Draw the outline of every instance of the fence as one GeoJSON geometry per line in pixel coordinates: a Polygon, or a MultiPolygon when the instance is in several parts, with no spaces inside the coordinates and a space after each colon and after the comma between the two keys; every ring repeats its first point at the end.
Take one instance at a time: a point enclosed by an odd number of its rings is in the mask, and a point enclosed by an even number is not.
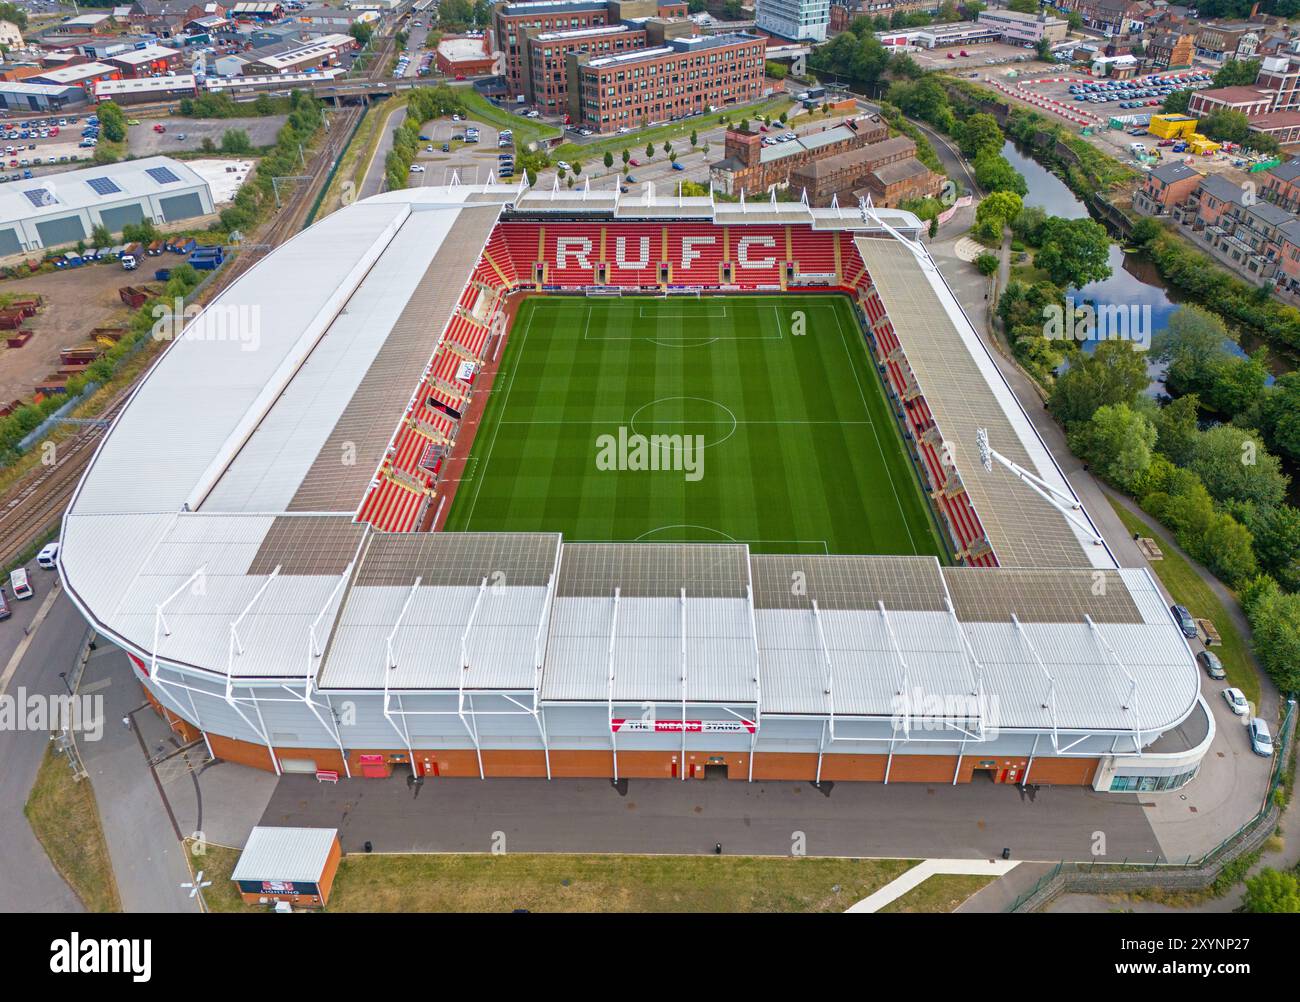
{"type": "Polygon", "coordinates": [[[1258,848],[1274,830],[1281,812],[1276,800],[1276,793],[1286,773],[1296,714],[1296,700],[1289,699],[1279,734],[1279,742],[1268,786],[1259,810],[1252,818],[1201,857],[1180,862],[1160,861],[1138,863],[1120,862],[1059,862],[1030,889],[1018,897],[1007,912],[1038,910],[1062,892],[1111,893],[1161,887],[1177,891],[1203,890],[1213,884],[1225,867],[1236,859],[1258,848]]]}

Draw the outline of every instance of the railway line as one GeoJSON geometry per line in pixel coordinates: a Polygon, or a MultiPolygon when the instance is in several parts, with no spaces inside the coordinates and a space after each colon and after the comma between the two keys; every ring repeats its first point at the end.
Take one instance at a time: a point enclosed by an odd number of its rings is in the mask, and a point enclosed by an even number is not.
{"type": "MultiPolygon", "coordinates": [[[[102,437],[131,394],[134,383],[115,395],[93,424],[84,424],[75,434],[56,444],[50,463],[42,465],[0,499],[0,570],[12,566],[38,541],[57,525],[102,437]]],[[[217,277],[207,294],[209,298],[224,290],[267,253],[301,231],[337,157],[341,156],[365,108],[348,106],[333,113],[327,138],[312,154],[303,173],[311,180],[294,185],[277,212],[246,247],[238,252],[217,277]]],[[[376,73],[383,64],[384,57],[376,61],[376,73]]],[[[384,56],[393,48],[391,38],[384,56]]]]}

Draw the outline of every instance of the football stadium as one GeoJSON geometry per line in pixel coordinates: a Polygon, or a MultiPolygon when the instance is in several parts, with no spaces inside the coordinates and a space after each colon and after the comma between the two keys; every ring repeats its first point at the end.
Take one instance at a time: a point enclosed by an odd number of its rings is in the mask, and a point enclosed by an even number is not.
{"type": "Polygon", "coordinates": [[[457,185],[390,192],[339,209],[247,269],[166,347],[108,430],[65,515],[59,562],[65,589],[97,632],[127,651],[147,698],[183,740],[205,742],[212,757],[262,769],[327,777],[570,777],[1089,785],[1099,791],[1176,788],[1193,777],[1214,733],[1191,652],[1146,569],[1119,567],[920,240],[922,223],[900,210],[597,192],[457,185]]]}

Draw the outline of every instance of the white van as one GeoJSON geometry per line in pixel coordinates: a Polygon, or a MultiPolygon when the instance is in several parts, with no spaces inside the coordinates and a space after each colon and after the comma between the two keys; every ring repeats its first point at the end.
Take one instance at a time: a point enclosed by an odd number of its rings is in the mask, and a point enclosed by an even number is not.
{"type": "Polygon", "coordinates": [[[34,594],[29,582],[26,570],[20,567],[12,571],[10,577],[10,585],[14,598],[19,600],[31,598],[34,594]]]}
{"type": "Polygon", "coordinates": [[[56,540],[46,545],[39,553],[37,557],[37,562],[40,567],[51,570],[55,569],[60,546],[60,543],[56,540]]]}

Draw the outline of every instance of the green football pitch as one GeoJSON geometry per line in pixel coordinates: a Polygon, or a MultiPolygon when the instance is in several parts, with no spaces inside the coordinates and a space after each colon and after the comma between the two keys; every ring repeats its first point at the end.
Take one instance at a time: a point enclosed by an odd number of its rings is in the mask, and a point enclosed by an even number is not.
{"type": "Polygon", "coordinates": [[[445,526],[450,531],[554,531],[574,541],[746,541],[756,553],[944,554],[935,527],[846,298],[819,296],[684,298],[530,298],[522,304],[504,349],[504,357],[445,526]]]}

